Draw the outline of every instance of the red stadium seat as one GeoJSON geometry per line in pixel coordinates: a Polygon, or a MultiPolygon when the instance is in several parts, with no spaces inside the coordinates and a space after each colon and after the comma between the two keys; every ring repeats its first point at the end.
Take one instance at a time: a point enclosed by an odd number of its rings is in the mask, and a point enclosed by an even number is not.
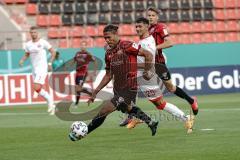
{"type": "Polygon", "coordinates": [[[217,21],[215,24],[215,31],[219,32],[223,32],[227,30],[226,29],[225,22],[221,21],[217,21]]]}
{"type": "Polygon", "coordinates": [[[69,38],[70,37],[70,33],[68,32],[70,32],[70,28],[68,27],[61,27],[59,31],[60,32],[59,35],[60,38],[69,38]]]}
{"type": "Polygon", "coordinates": [[[94,43],[94,47],[104,47],[104,46],[106,43],[104,38],[95,38],[94,43]]]}
{"type": "Polygon", "coordinates": [[[52,38],[52,39],[60,37],[59,36],[59,32],[58,28],[54,27],[52,27],[48,29],[48,38],[52,38]]]}
{"type": "Polygon", "coordinates": [[[224,0],[212,0],[213,2],[214,7],[217,8],[224,8],[224,0]]]}
{"type": "Polygon", "coordinates": [[[74,26],[70,31],[70,37],[80,37],[85,35],[85,28],[84,28],[80,26],[74,26]]]}
{"type": "Polygon", "coordinates": [[[126,40],[134,42],[138,42],[139,41],[139,37],[137,36],[122,36],[121,38],[122,40],[126,40]]]}
{"type": "Polygon", "coordinates": [[[89,37],[83,38],[85,37],[81,38],[81,42],[84,41],[88,42],[87,43],[87,47],[94,47],[94,39],[89,37]]]}
{"type": "Polygon", "coordinates": [[[39,15],[35,18],[37,18],[36,22],[37,20],[37,25],[41,27],[45,27],[48,26],[49,21],[49,17],[45,15],[39,15]]]}
{"type": "Polygon", "coordinates": [[[28,0],[15,0],[16,4],[17,3],[23,4],[28,2],[28,0]]]}
{"type": "Polygon", "coordinates": [[[99,25],[97,28],[97,35],[99,36],[103,36],[103,32],[105,25],[99,25]]]}
{"type": "Polygon", "coordinates": [[[238,31],[239,29],[239,27],[237,21],[227,21],[226,24],[227,31],[238,31]]]}
{"type": "Polygon", "coordinates": [[[37,14],[37,5],[33,3],[30,3],[26,5],[26,13],[29,15],[33,15],[37,14]]]}
{"type": "Polygon", "coordinates": [[[179,35],[179,43],[182,44],[190,44],[191,42],[191,35],[186,34],[183,34],[179,35]]]}
{"type": "Polygon", "coordinates": [[[226,19],[224,10],[222,9],[215,9],[214,12],[214,16],[216,20],[225,20],[226,19]]]}
{"type": "Polygon", "coordinates": [[[87,26],[86,25],[85,30],[88,36],[97,36],[97,31],[95,26],[87,26]]]}
{"type": "Polygon", "coordinates": [[[191,31],[191,25],[187,22],[183,22],[178,25],[179,28],[179,32],[182,33],[190,33],[191,31]]]}
{"type": "Polygon", "coordinates": [[[195,33],[199,32],[203,32],[202,27],[202,22],[192,22],[191,27],[191,32],[195,33]]]}
{"type": "Polygon", "coordinates": [[[205,43],[211,43],[215,42],[215,41],[214,37],[215,39],[214,34],[210,33],[204,33],[206,34],[202,34],[202,42],[205,43]]]}
{"type": "Polygon", "coordinates": [[[202,22],[202,28],[203,32],[214,32],[214,26],[213,22],[202,22]]]}
{"type": "Polygon", "coordinates": [[[174,45],[175,44],[179,44],[180,43],[179,40],[179,36],[174,34],[171,34],[170,38],[174,45]]]}
{"type": "Polygon", "coordinates": [[[138,42],[140,40],[138,36],[131,36],[131,40],[134,42],[138,42]]]}
{"type": "Polygon", "coordinates": [[[233,42],[238,41],[238,34],[235,32],[230,32],[226,33],[225,37],[226,35],[226,39],[225,40],[229,42],[233,42]]]}
{"type": "Polygon", "coordinates": [[[50,15],[49,20],[50,24],[49,22],[50,26],[60,26],[61,24],[61,19],[59,15],[50,15]]]}
{"type": "Polygon", "coordinates": [[[136,33],[134,25],[128,24],[123,24],[119,26],[119,34],[122,35],[136,35],[136,33]]]}
{"type": "Polygon", "coordinates": [[[121,36],[121,40],[129,40],[129,36],[121,36]]]}
{"type": "Polygon", "coordinates": [[[240,8],[240,1],[238,0],[237,1],[236,7],[240,8]]]}
{"type": "Polygon", "coordinates": [[[226,11],[225,9],[225,14],[228,20],[229,19],[238,19],[237,13],[235,9],[227,9],[226,11]]]}
{"type": "Polygon", "coordinates": [[[71,47],[74,48],[80,48],[80,44],[81,42],[80,38],[73,38],[71,42],[71,47]]]}
{"type": "MultiPolygon", "coordinates": [[[[237,6],[236,0],[229,0],[225,0],[225,8],[235,8],[236,4],[237,6]]],[[[237,0],[238,1],[240,0],[237,0]]]]}
{"type": "Polygon", "coordinates": [[[195,34],[190,35],[191,37],[191,42],[194,43],[202,43],[202,34],[195,33],[195,34]]]}
{"type": "Polygon", "coordinates": [[[68,42],[66,39],[60,39],[59,41],[59,45],[57,45],[61,48],[68,48],[69,47],[68,42]]]}
{"type": "Polygon", "coordinates": [[[216,33],[215,36],[216,42],[225,42],[226,39],[224,38],[226,38],[224,33],[216,33]]]}
{"type": "Polygon", "coordinates": [[[168,26],[170,34],[179,33],[180,33],[179,28],[177,23],[169,23],[168,26]]]}
{"type": "Polygon", "coordinates": [[[15,0],[2,0],[7,4],[11,4],[15,3],[15,0]]]}

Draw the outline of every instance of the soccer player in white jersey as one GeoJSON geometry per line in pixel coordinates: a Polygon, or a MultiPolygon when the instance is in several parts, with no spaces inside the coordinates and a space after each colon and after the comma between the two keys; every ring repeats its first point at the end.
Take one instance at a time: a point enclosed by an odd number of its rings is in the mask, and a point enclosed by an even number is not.
{"type": "Polygon", "coordinates": [[[32,73],[34,86],[34,90],[47,101],[48,105],[48,111],[50,115],[54,115],[55,111],[55,106],[51,96],[43,89],[43,85],[45,84],[45,80],[48,73],[48,70],[52,72],[52,62],[54,61],[56,53],[55,52],[51,45],[45,40],[40,38],[36,26],[35,28],[34,26],[30,28],[30,32],[31,40],[26,43],[25,48],[25,54],[21,59],[19,62],[19,65],[22,66],[27,58],[30,57],[31,62],[32,66],[32,73]],[[51,54],[51,58],[49,63],[47,63],[47,54],[46,50],[48,50],[51,54]]]}
{"type": "MultiPolygon", "coordinates": [[[[184,122],[188,133],[192,132],[193,120],[190,116],[187,115],[175,105],[165,101],[163,97],[163,92],[165,88],[165,87],[161,79],[159,79],[157,75],[155,73],[155,69],[153,66],[152,71],[154,73],[153,77],[149,80],[145,80],[143,77],[143,71],[141,71],[142,66],[143,68],[145,63],[145,62],[144,58],[138,56],[138,68],[140,68],[140,69],[137,74],[138,74],[138,84],[139,88],[144,94],[148,99],[150,101],[154,104],[157,109],[166,111],[167,112],[178,118],[184,122]]],[[[153,57],[155,57],[155,56],[156,52],[156,44],[154,39],[152,35],[150,35],[148,31],[149,25],[149,20],[143,17],[136,19],[136,21],[135,28],[136,26],[136,31],[140,39],[139,43],[141,47],[152,53],[153,57]]],[[[134,128],[140,121],[137,119],[130,119],[130,121],[128,121],[127,128],[134,128]]],[[[154,58],[152,63],[155,64],[155,58],[154,58]]]]}

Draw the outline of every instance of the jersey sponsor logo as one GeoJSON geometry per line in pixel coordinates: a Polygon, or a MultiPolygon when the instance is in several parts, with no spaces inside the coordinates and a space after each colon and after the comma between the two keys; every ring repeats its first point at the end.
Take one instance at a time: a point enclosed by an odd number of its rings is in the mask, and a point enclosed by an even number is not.
{"type": "Polygon", "coordinates": [[[139,47],[140,46],[136,43],[133,43],[132,46],[133,48],[138,49],[139,47]]]}
{"type": "Polygon", "coordinates": [[[154,31],[154,28],[151,28],[150,31],[151,35],[154,31]]]}
{"type": "Polygon", "coordinates": [[[164,35],[168,35],[168,32],[166,28],[164,28],[163,31],[164,35]]]}

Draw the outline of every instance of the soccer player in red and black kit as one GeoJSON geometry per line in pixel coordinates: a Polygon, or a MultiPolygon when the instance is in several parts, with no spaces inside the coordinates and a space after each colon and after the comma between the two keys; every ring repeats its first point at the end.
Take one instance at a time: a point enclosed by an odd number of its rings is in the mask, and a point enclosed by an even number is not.
{"type": "Polygon", "coordinates": [[[166,65],[165,60],[162,49],[172,47],[172,43],[169,37],[169,34],[167,29],[165,25],[161,23],[158,23],[158,18],[159,10],[155,8],[151,7],[147,9],[147,16],[149,20],[150,23],[149,32],[154,38],[157,46],[158,53],[156,53],[155,62],[156,73],[163,81],[166,87],[169,92],[173,93],[179,97],[185,99],[191,106],[194,115],[197,115],[198,111],[198,106],[196,98],[193,98],[188,95],[182,89],[177,86],[173,85],[173,84],[171,80],[171,76],[169,71],[166,65]]]}
{"type": "Polygon", "coordinates": [[[79,51],[75,54],[73,63],[76,63],[76,76],[75,81],[76,89],[75,87],[76,93],[76,97],[75,106],[77,106],[79,102],[81,92],[85,93],[91,96],[93,94],[85,88],[83,88],[83,85],[88,74],[88,66],[90,62],[94,62],[95,66],[95,71],[96,73],[97,66],[97,62],[95,58],[86,50],[86,43],[84,40],[81,45],[81,50],[79,51]]]}
{"type": "Polygon", "coordinates": [[[118,26],[112,25],[107,25],[104,29],[104,38],[108,45],[105,56],[106,72],[103,78],[97,88],[93,92],[91,99],[89,99],[89,102],[93,102],[97,95],[99,91],[107,85],[112,79],[114,80],[113,89],[114,95],[112,99],[107,101],[103,102],[102,107],[98,114],[92,121],[88,126],[88,134],[94,130],[102,124],[107,116],[111,113],[116,110],[124,112],[129,114],[145,122],[151,130],[153,137],[156,133],[158,122],[154,121],[138,107],[132,104],[135,100],[137,92],[137,56],[141,56],[145,57],[145,66],[143,75],[145,79],[150,79],[153,75],[150,71],[152,64],[152,57],[151,53],[141,48],[141,46],[135,43],[128,41],[124,41],[119,39],[119,35],[117,34],[118,26]]]}

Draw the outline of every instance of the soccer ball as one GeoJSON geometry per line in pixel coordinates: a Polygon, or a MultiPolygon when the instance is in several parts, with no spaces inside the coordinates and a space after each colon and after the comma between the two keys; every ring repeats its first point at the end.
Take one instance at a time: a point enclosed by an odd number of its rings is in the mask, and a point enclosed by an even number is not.
{"type": "Polygon", "coordinates": [[[87,124],[81,121],[76,121],[73,123],[72,124],[70,128],[69,138],[73,141],[77,141],[86,136],[88,132],[88,128],[87,124]]]}

